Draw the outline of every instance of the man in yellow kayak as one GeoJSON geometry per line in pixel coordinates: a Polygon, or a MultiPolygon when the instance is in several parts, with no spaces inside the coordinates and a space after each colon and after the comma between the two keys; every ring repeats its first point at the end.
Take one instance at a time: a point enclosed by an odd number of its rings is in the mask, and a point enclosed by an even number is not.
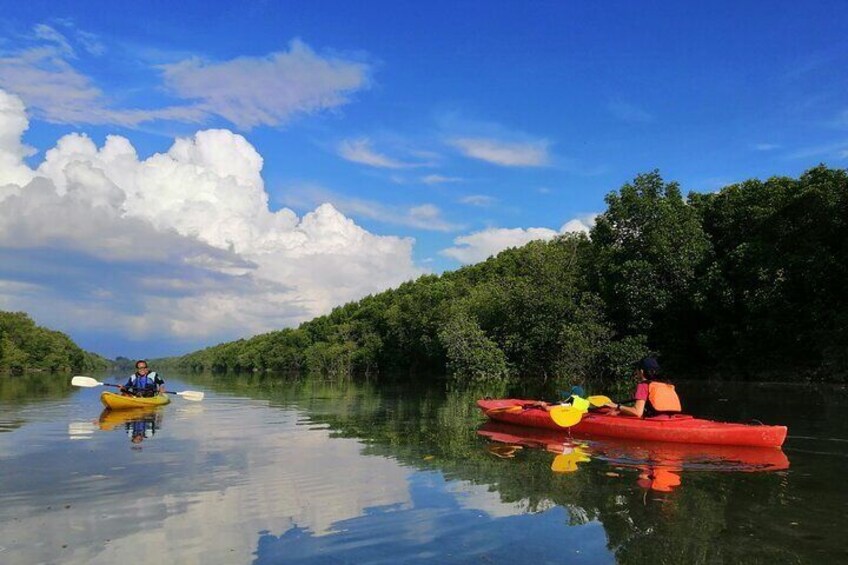
{"type": "Polygon", "coordinates": [[[130,376],[126,384],[121,388],[122,392],[135,396],[151,397],[157,394],[162,394],[165,392],[164,381],[155,371],[151,372],[145,360],[138,360],[135,365],[137,371],[130,376]]]}

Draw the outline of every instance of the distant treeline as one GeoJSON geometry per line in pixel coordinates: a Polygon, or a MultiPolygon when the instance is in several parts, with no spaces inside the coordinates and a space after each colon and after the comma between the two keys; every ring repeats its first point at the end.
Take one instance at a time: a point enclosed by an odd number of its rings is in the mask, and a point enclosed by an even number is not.
{"type": "Polygon", "coordinates": [[[533,381],[613,381],[629,373],[630,363],[649,352],[659,355],[664,365],[679,374],[771,379],[815,379],[844,381],[848,375],[848,174],[820,165],[796,179],[783,177],[746,181],[709,194],[693,193],[684,198],[677,183],[666,183],[656,171],[641,175],[606,197],[607,210],[599,216],[589,236],[570,234],[508,250],[486,261],[438,276],[428,275],[394,289],[343,306],[299,326],[212,347],[176,359],[181,367],[190,370],[304,372],[347,377],[362,374],[447,374],[460,383],[507,381],[517,378],[533,381]]]}
{"type": "Polygon", "coordinates": [[[27,371],[83,371],[106,368],[109,364],[106,359],[80,349],[66,334],[37,326],[28,315],[22,312],[0,312],[0,372],[20,373],[27,371]]]}

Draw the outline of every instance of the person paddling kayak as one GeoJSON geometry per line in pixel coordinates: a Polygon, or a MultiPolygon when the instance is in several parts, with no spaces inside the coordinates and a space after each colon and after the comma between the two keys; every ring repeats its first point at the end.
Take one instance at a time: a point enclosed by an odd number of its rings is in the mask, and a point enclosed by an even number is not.
{"type": "Polygon", "coordinates": [[[154,396],[158,393],[162,395],[165,391],[164,380],[155,372],[149,371],[148,363],[144,360],[138,360],[135,365],[137,371],[129,377],[127,382],[121,389],[122,392],[135,396],[150,397],[154,396]]]}
{"type": "Polygon", "coordinates": [[[638,362],[634,373],[637,383],[634,398],[635,402],[633,407],[623,406],[619,403],[609,403],[605,406],[614,410],[613,414],[619,413],[639,418],[664,413],[673,413],[682,411],[680,402],[673,385],[657,381],[660,371],[660,365],[654,357],[645,357],[638,362]]]}

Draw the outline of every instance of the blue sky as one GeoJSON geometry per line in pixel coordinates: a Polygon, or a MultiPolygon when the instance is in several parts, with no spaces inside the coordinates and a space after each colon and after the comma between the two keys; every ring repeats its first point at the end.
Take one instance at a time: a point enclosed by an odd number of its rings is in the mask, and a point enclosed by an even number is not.
{"type": "Polygon", "coordinates": [[[820,162],[839,168],[848,163],[848,44],[844,32],[848,3],[839,2],[589,3],[543,2],[346,2],[294,3],[122,2],[9,2],[0,0],[0,309],[28,311],[39,323],[65,331],[86,348],[108,355],[149,356],[179,353],[222,341],[299,323],[340,304],[418,276],[476,262],[508,246],[570,230],[586,230],[604,206],[603,197],[638,174],[656,168],[687,191],[710,191],[748,178],[798,174],[820,162]]]}

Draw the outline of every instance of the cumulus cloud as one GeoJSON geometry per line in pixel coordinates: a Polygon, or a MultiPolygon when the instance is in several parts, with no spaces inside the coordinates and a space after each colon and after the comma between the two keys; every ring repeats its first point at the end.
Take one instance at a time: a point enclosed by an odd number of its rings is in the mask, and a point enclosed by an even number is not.
{"type": "Polygon", "coordinates": [[[0,90],[0,200],[6,191],[10,195],[17,187],[30,181],[33,175],[32,171],[24,164],[23,159],[33,154],[35,150],[21,143],[22,135],[29,126],[29,122],[26,116],[24,105],[19,98],[0,90]]]}
{"type": "Polygon", "coordinates": [[[522,246],[534,240],[548,240],[567,232],[581,232],[588,233],[594,223],[595,215],[588,215],[565,222],[559,231],[547,228],[490,228],[458,237],[454,239],[454,246],[440,251],[441,255],[452,258],[464,264],[471,264],[486,260],[504,250],[509,248],[522,246]]]}
{"type": "Polygon", "coordinates": [[[347,103],[353,93],[369,86],[371,67],[365,62],[339,56],[318,54],[302,41],[291,41],[288,49],[258,57],[241,57],[221,62],[207,61],[198,56],[151,68],[149,80],[163,85],[180,103],[169,105],[161,104],[146,108],[127,108],[106,96],[94,81],[76,68],[82,56],[102,56],[107,50],[96,36],[74,28],[71,36],[64,35],[51,26],[38,24],[18,49],[0,51],[0,87],[21,97],[32,112],[40,118],[55,123],[84,124],[110,124],[129,127],[156,120],[170,120],[188,123],[206,123],[216,115],[245,130],[262,125],[278,126],[296,116],[334,109],[347,103]]]}
{"type": "Polygon", "coordinates": [[[371,140],[367,138],[359,138],[357,139],[345,140],[340,143],[338,147],[338,154],[343,158],[349,161],[359,163],[378,168],[398,169],[419,166],[418,164],[404,162],[390,157],[380,153],[373,149],[373,145],[371,140]]]}
{"type": "Polygon", "coordinates": [[[557,235],[557,231],[547,228],[490,228],[467,235],[458,237],[454,239],[455,246],[441,251],[442,255],[453,258],[464,264],[470,264],[482,261],[508,248],[522,246],[531,241],[539,239],[551,239],[557,235]]]}
{"type": "MultiPolygon", "coordinates": [[[[333,306],[395,285],[421,273],[411,259],[412,239],[374,235],[360,227],[328,203],[300,217],[288,209],[271,212],[261,173],[263,159],[245,138],[226,130],[208,130],[176,141],[168,151],[141,160],[127,138],[109,135],[101,148],[82,134],[63,136],[33,171],[22,160],[28,151],[19,140],[27,124],[21,101],[0,90],[0,279],[6,283],[0,290],[0,303],[34,313],[40,322],[64,329],[71,318],[70,327],[113,328],[131,337],[230,338],[294,324],[326,312],[333,306]]],[[[418,212],[424,222],[434,211],[425,209],[418,212]]]]}
{"type": "Polygon", "coordinates": [[[452,139],[449,143],[460,151],[465,156],[502,166],[513,167],[538,167],[548,165],[550,158],[548,150],[549,142],[544,140],[512,142],[480,137],[461,137],[452,139]]]}
{"type": "Polygon", "coordinates": [[[588,234],[595,223],[598,214],[588,214],[570,220],[561,226],[560,233],[574,232],[575,233],[580,232],[588,234]]]}

